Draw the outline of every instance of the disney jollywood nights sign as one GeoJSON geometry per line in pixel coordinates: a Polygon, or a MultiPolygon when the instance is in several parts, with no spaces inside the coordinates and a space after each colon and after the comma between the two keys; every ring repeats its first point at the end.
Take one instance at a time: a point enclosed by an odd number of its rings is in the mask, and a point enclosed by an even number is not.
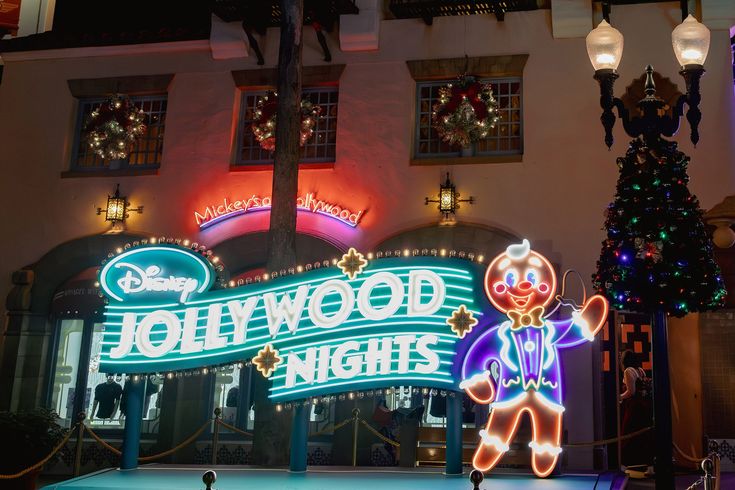
{"type": "Polygon", "coordinates": [[[217,269],[223,268],[212,255],[175,244],[149,243],[126,249],[106,262],[100,270],[100,287],[108,299],[100,371],[114,373],[158,373],[221,365],[250,359],[261,374],[271,380],[270,399],[286,401],[352,390],[410,385],[465,392],[476,402],[493,406],[472,463],[480,470],[490,470],[508,449],[523,411],[529,413],[533,422],[532,466],[537,476],[548,476],[561,450],[562,379],[559,351],[592,340],[607,318],[607,302],[600,296],[589,297],[581,307],[564,305],[550,318],[549,307],[556,299],[557,277],[551,264],[525,241],[510,246],[486,266],[472,255],[461,258],[445,251],[398,252],[378,258],[350,249],[341,259],[303,268],[301,272],[231,288],[217,287],[217,269]]]}

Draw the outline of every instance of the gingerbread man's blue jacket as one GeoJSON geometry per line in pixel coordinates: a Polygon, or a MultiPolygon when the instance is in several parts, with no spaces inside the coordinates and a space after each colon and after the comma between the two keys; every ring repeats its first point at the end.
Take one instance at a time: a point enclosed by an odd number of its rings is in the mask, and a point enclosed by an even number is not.
{"type": "Polygon", "coordinates": [[[493,371],[493,364],[497,365],[498,377],[494,387],[496,392],[493,406],[511,406],[522,400],[526,392],[531,389],[554,409],[563,410],[562,401],[562,385],[559,349],[573,347],[594,338],[587,324],[574,312],[571,318],[563,320],[543,320],[540,326],[522,326],[515,328],[510,320],[491,328],[476,339],[467,351],[462,367],[462,379],[467,380],[480,376],[484,378],[484,373],[493,371]]]}

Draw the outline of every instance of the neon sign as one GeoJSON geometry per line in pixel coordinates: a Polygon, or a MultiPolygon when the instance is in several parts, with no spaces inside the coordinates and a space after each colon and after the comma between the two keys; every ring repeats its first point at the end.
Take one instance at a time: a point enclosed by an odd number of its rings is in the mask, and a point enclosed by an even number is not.
{"type": "Polygon", "coordinates": [[[215,278],[213,267],[206,258],[185,248],[162,245],[127,250],[115,257],[104,266],[100,273],[100,287],[107,296],[116,301],[134,300],[138,297],[148,298],[152,297],[173,300],[183,303],[194,294],[202,293],[211,287],[215,278]]]}
{"type": "MultiPolygon", "coordinates": [[[[219,203],[208,206],[202,211],[194,211],[194,220],[201,230],[223,221],[243,214],[269,210],[271,206],[271,198],[267,196],[263,197],[254,194],[247,198],[233,200],[225,198],[219,203]]],[[[353,228],[357,226],[365,210],[357,211],[317,198],[315,193],[307,193],[297,198],[297,209],[326,216],[336,220],[353,228]]]]}
{"type": "Polygon", "coordinates": [[[203,277],[175,271],[179,252],[197,254],[173,246],[177,252],[163,254],[154,247],[139,247],[112,259],[101,271],[100,284],[128,284],[129,264],[144,272],[158,266],[168,288],[160,291],[157,285],[143,288],[146,278],[139,278],[138,292],[121,296],[116,289],[102,286],[108,297],[100,372],[147,373],[199,368],[251,359],[259,373],[271,381],[269,397],[274,401],[287,401],[357,389],[379,388],[407,384],[465,392],[478,403],[494,407],[485,429],[481,430],[473,465],[484,472],[494,467],[509,448],[523,412],[529,414],[533,425],[532,468],[540,478],[550,474],[561,450],[562,382],[559,351],[592,340],[607,318],[608,303],[600,296],[592,296],[568,315],[549,321],[547,309],[555,297],[557,282],[552,265],[525,240],[497,256],[487,268],[477,261],[432,255],[411,256],[407,254],[373,260],[352,249],[333,265],[234,288],[197,290],[183,297],[187,277],[202,283],[203,277]]]}
{"type": "MultiPolygon", "coordinates": [[[[271,400],[288,400],[344,391],[346,386],[374,387],[391,386],[411,380],[442,389],[458,389],[458,364],[454,362],[460,337],[453,332],[450,322],[454,313],[482,318],[491,308],[481,291],[482,268],[479,264],[456,258],[422,257],[402,257],[369,261],[352,248],[335,267],[326,267],[299,274],[235,288],[212,290],[195,296],[182,303],[168,297],[158,300],[153,291],[120,301],[111,296],[107,307],[101,366],[103,371],[136,373],[169,371],[234,362],[250,358],[261,373],[272,379],[271,400]]],[[[106,276],[120,260],[130,262],[130,256],[109,263],[102,271],[100,283],[112,280],[106,276]]],[[[168,271],[167,257],[161,257],[160,269],[168,271]]]]}
{"type": "Polygon", "coordinates": [[[588,298],[580,310],[575,308],[569,317],[553,321],[546,319],[546,309],[554,299],[557,281],[554,269],[545,257],[531,250],[529,242],[525,239],[522,244],[509,246],[505,253],[496,257],[486,271],[484,283],[486,294],[492,304],[508,317],[500,324],[488,329],[472,343],[463,361],[461,387],[477,404],[490,404],[493,408],[485,429],[480,431],[480,442],[473,458],[474,467],[482,471],[491,470],[508,450],[524,412],[529,414],[533,427],[533,439],[529,445],[532,452],[532,469],[537,476],[546,477],[552,472],[561,451],[560,447],[563,410],[561,364],[558,351],[592,340],[607,319],[608,303],[602,296],[596,295],[588,298]],[[491,374],[493,367],[497,367],[499,375],[495,379],[491,374]]]}

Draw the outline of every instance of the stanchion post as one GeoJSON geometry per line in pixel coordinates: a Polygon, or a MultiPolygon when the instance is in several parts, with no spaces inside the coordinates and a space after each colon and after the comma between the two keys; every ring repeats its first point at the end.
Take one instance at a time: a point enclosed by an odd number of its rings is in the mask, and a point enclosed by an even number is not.
{"type": "Polygon", "coordinates": [[[294,405],[293,413],[293,417],[291,429],[290,452],[290,457],[289,470],[292,472],[305,472],[307,468],[308,434],[310,407],[307,403],[298,403],[294,405]]]}
{"type": "Polygon", "coordinates": [[[84,412],[80,412],[77,417],[78,423],[76,444],[75,451],[74,469],[73,474],[76,477],[80,475],[81,467],[81,462],[83,446],[83,439],[85,427],[84,422],[86,418],[86,414],[84,412]]]}
{"type": "Polygon", "coordinates": [[[220,425],[219,423],[222,411],[221,408],[218,407],[214,409],[214,425],[213,429],[212,450],[212,456],[211,460],[213,465],[217,465],[217,458],[219,439],[219,435],[220,425]]]}
{"type": "Polygon", "coordinates": [[[139,455],[141,424],[143,413],[143,405],[145,382],[145,378],[136,376],[127,382],[125,421],[120,467],[123,471],[137,468],[139,455]]]}
{"type": "Polygon", "coordinates": [[[352,452],[352,466],[356,468],[357,462],[357,454],[358,432],[359,416],[360,412],[359,408],[355,408],[352,412],[353,418],[353,429],[352,452]]]}
{"type": "Polygon", "coordinates": [[[713,475],[714,465],[712,459],[709,457],[703,460],[701,464],[702,470],[704,471],[704,475],[703,484],[704,490],[715,490],[713,479],[713,475]]]}
{"type": "Polygon", "coordinates": [[[481,471],[477,470],[472,470],[470,474],[470,481],[472,482],[473,486],[473,490],[480,490],[480,485],[484,479],[484,475],[481,471]]]}
{"type": "Polygon", "coordinates": [[[448,392],[446,403],[447,412],[446,427],[446,462],[445,473],[448,475],[459,475],[463,473],[462,458],[463,445],[462,428],[462,393],[448,392]]]}
{"type": "Polygon", "coordinates": [[[212,485],[216,482],[217,476],[216,477],[216,472],[212,470],[208,470],[210,471],[205,472],[202,478],[202,480],[206,487],[206,490],[213,490],[212,485]]]}

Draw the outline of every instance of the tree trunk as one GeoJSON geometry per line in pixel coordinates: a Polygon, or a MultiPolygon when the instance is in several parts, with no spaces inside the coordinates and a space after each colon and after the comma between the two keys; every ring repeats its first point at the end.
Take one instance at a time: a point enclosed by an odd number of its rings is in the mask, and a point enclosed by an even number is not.
{"type": "Polygon", "coordinates": [[[272,190],[272,205],[270,219],[268,258],[267,268],[269,272],[295,266],[296,260],[295,240],[296,236],[296,201],[298,189],[298,167],[300,152],[299,148],[301,120],[300,116],[302,65],[302,43],[303,0],[281,0],[282,22],[280,41],[277,90],[278,96],[275,157],[272,190]]]}
{"type": "MultiPolygon", "coordinates": [[[[300,129],[301,123],[300,111],[301,95],[303,0],[281,0],[282,23],[280,37],[277,90],[278,100],[276,123],[276,136],[268,249],[267,272],[272,272],[296,266],[296,228],[300,129]]],[[[268,389],[271,383],[258,373],[254,378],[255,398],[255,429],[252,459],[255,464],[268,465],[287,465],[289,460],[288,453],[289,442],[290,415],[288,411],[276,412],[274,406],[268,399],[268,389]]]]}

